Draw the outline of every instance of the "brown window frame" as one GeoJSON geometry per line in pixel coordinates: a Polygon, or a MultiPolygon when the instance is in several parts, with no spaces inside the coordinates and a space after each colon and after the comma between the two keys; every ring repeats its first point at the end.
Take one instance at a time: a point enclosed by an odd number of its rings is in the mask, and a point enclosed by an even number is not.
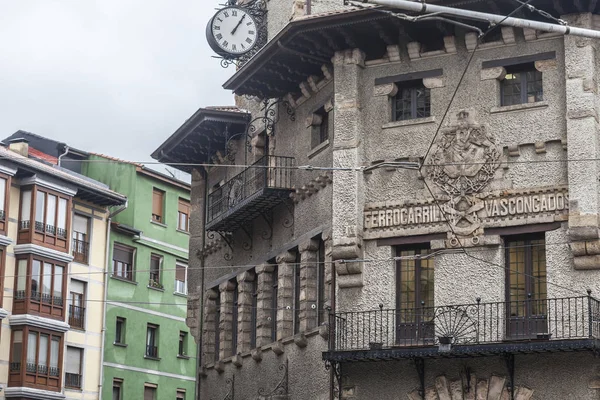
{"type": "Polygon", "coordinates": [[[177,260],[175,267],[175,293],[187,295],[187,279],[188,265],[185,263],[178,261],[177,260]],[[184,276],[184,280],[183,281],[179,279],[178,278],[180,273],[180,269],[183,269],[184,276]],[[182,291],[178,290],[178,282],[183,282],[183,286],[184,290],[182,291]]]}
{"type": "Polygon", "coordinates": [[[126,345],[126,326],[127,320],[126,318],[117,316],[115,322],[115,339],[114,344],[119,345],[126,345]],[[120,324],[120,329],[119,327],[120,324]]]}
{"type": "Polygon", "coordinates": [[[163,289],[164,287],[161,281],[162,279],[162,267],[164,258],[161,254],[151,253],[150,259],[149,278],[149,286],[153,288],[163,289]],[[154,262],[158,262],[157,266],[155,266],[154,262]]]}
{"type": "Polygon", "coordinates": [[[56,319],[64,320],[66,312],[66,295],[68,264],[47,258],[31,254],[23,256],[16,257],[16,271],[14,279],[15,294],[13,302],[13,314],[33,314],[56,319]],[[18,281],[20,276],[18,268],[21,260],[26,260],[25,290],[23,294],[18,288],[18,281]],[[50,294],[45,297],[42,292],[43,286],[43,278],[49,275],[45,270],[46,264],[50,264],[52,269],[51,279],[50,294]],[[56,266],[63,268],[61,287],[61,297],[54,296],[54,290],[56,283],[56,266]],[[36,260],[40,263],[38,290],[33,291],[33,265],[36,260]]]}
{"type": "Polygon", "coordinates": [[[4,201],[2,205],[2,202],[0,198],[0,205],[3,207],[0,211],[0,233],[6,235],[8,228],[8,220],[10,201],[10,192],[12,181],[11,176],[4,174],[0,174],[0,186],[2,180],[6,180],[5,181],[4,201]]]}
{"type": "Polygon", "coordinates": [[[157,391],[158,385],[154,384],[145,383],[144,386],[144,400],[157,400],[157,391]],[[152,391],[151,394],[151,398],[148,398],[146,392],[147,389],[150,389],[152,391]]]}
{"type": "Polygon", "coordinates": [[[133,282],[135,281],[135,270],[136,248],[123,244],[116,242],[113,243],[112,258],[113,264],[111,277],[123,280],[133,282]],[[115,259],[115,248],[124,251],[131,252],[131,264],[128,264],[123,261],[115,259]],[[118,270],[117,267],[117,263],[122,263],[124,266],[125,276],[117,274],[118,270]]]}
{"type": "Polygon", "coordinates": [[[78,374],[75,374],[67,372],[68,357],[65,363],[65,385],[64,383],[65,388],[78,389],[82,389],[83,365],[83,359],[84,349],[79,347],[71,346],[67,346],[67,352],[66,350],[67,357],[69,348],[75,349],[79,351],[80,360],[79,363],[79,369],[78,374]],[[71,379],[67,379],[67,375],[76,375],[71,377],[71,379]]]}
{"type": "Polygon", "coordinates": [[[161,224],[165,224],[165,196],[166,192],[155,187],[154,186],[152,196],[152,208],[151,221],[157,223],[161,224]],[[160,204],[156,204],[157,196],[160,196],[160,204]]]}
{"type": "Polygon", "coordinates": [[[72,197],[66,195],[37,185],[31,185],[21,189],[19,220],[19,232],[17,242],[18,244],[27,243],[32,243],[37,244],[63,252],[70,252],[70,237],[72,201],[72,197]],[[49,196],[56,196],[56,201],[54,213],[53,225],[47,223],[46,219],[46,214],[48,210],[48,202],[49,196]],[[22,220],[23,211],[23,194],[28,191],[31,191],[30,207],[29,212],[29,221],[22,220]],[[37,213],[38,193],[44,193],[43,217],[43,221],[37,222],[37,213]],[[66,201],[64,229],[59,227],[59,212],[61,199],[66,201]],[[61,230],[65,230],[63,234],[59,234],[61,230]]]}
{"type": "Polygon", "coordinates": [[[186,396],[186,390],[182,389],[177,389],[176,394],[176,400],[185,400],[186,396]]]}
{"type": "Polygon", "coordinates": [[[89,254],[90,242],[89,238],[92,225],[92,218],[88,216],[79,213],[75,213],[73,217],[73,226],[71,227],[72,235],[72,253],[75,262],[84,264],[88,264],[89,260],[89,254]],[[87,219],[86,226],[87,233],[75,231],[75,219],[78,217],[87,219]]]}
{"type": "Polygon", "coordinates": [[[178,203],[178,214],[177,229],[184,232],[189,232],[189,227],[191,211],[191,205],[189,201],[183,198],[179,198],[178,203]],[[182,215],[186,215],[185,216],[184,226],[182,228],[182,215]]]}
{"type": "Polygon", "coordinates": [[[112,384],[113,389],[112,396],[112,400],[122,400],[123,396],[123,386],[124,380],[121,378],[113,378],[113,386],[112,384]],[[119,392],[118,398],[116,399],[114,397],[114,389],[117,388],[118,388],[119,392]]]}
{"type": "Polygon", "coordinates": [[[155,359],[159,359],[159,330],[160,326],[156,324],[149,323],[147,324],[146,343],[145,358],[155,359]],[[149,343],[150,329],[153,329],[152,343],[149,343]]]}
{"type": "Polygon", "coordinates": [[[10,349],[9,387],[21,386],[25,386],[43,390],[49,390],[59,392],[62,386],[62,371],[64,352],[64,335],[59,333],[48,330],[35,328],[25,325],[21,327],[16,327],[12,329],[10,349]],[[29,365],[27,358],[30,332],[37,334],[36,345],[36,358],[35,363],[29,365]],[[40,352],[40,339],[42,335],[48,336],[48,344],[45,367],[39,364],[40,352]],[[17,361],[14,357],[14,336],[16,332],[22,332],[22,338],[21,359],[17,361]],[[52,357],[52,343],[57,337],[59,341],[58,348],[58,357],[56,371],[50,366],[52,357]]]}
{"type": "Polygon", "coordinates": [[[69,295],[67,299],[68,307],[68,319],[70,327],[76,330],[85,330],[85,314],[86,308],[85,306],[87,290],[87,282],[82,281],[74,279],[72,279],[70,283],[69,295]],[[83,284],[83,293],[79,293],[71,291],[74,280],[83,284]],[[78,302],[74,301],[78,298],[78,302]]]}

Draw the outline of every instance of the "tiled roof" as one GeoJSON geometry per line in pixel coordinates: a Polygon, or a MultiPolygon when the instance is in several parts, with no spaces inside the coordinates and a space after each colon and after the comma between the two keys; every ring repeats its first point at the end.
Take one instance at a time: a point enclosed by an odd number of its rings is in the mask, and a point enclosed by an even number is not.
{"type": "Polygon", "coordinates": [[[71,171],[55,166],[49,165],[31,158],[26,157],[7,148],[0,146],[0,159],[6,160],[13,162],[26,168],[44,173],[59,179],[73,184],[84,189],[92,190],[102,195],[121,200],[125,202],[127,197],[121,194],[111,190],[106,186],[98,182],[83,177],[71,171]]]}
{"type": "Polygon", "coordinates": [[[28,152],[29,156],[30,156],[47,161],[55,165],[59,164],[58,163],[58,159],[57,158],[47,154],[34,148],[30,146],[29,145],[28,152]]]}
{"type": "Polygon", "coordinates": [[[104,154],[92,152],[89,152],[90,155],[92,155],[114,161],[121,163],[133,165],[137,167],[143,168],[143,165],[138,163],[121,159],[110,156],[104,154]]]}

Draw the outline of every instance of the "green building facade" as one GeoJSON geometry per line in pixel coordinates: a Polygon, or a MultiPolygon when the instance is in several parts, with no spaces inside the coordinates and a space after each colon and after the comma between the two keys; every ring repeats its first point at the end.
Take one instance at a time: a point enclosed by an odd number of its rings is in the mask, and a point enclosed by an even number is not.
{"type": "Polygon", "coordinates": [[[112,218],[106,311],[102,389],[102,400],[173,399],[195,399],[196,375],[196,344],[186,324],[188,242],[190,185],[132,163],[118,162],[102,155],[90,155],[90,160],[110,160],[114,162],[87,162],[82,167],[82,174],[108,184],[111,188],[128,196],[128,207],[112,218]]]}

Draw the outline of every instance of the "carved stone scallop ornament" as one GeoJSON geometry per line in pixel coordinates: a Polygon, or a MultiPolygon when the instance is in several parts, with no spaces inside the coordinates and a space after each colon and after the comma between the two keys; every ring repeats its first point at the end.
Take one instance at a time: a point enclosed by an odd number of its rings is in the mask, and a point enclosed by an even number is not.
{"type": "Polygon", "coordinates": [[[497,144],[495,136],[484,126],[476,122],[474,112],[467,110],[462,110],[457,113],[455,121],[441,131],[441,135],[433,147],[426,172],[426,178],[444,194],[449,198],[443,208],[446,216],[452,223],[455,233],[462,235],[470,235],[481,227],[477,214],[484,207],[484,203],[476,196],[484,190],[493,179],[496,172],[500,165],[502,150],[497,144]]]}

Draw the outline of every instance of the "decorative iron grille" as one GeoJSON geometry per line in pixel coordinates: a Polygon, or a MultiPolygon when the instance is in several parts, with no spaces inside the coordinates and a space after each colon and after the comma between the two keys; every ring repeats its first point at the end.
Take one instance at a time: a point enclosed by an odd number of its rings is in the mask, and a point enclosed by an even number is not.
{"type": "Polygon", "coordinates": [[[74,261],[81,263],[87,263],[88,261],[89,247],[89,243],[81,240],[73,239],[72,246],[74,261]]]}
{"type": "Polygon", "coordinates": [[[528,340],[566,340],[600,338],[600,301],[588,296],[509,302],[481,303],[410,309],[384,309],[354,312],[341,312],[329,315],[334,339],[330,341],[330,351],[369,350],[378,350],[387,348],[432,346],[439,345],[455,345],[486,344],[528,340]]]}
{"type": "Polygon", "coordinates": [[[293,157],[271,156],[264,156],[256,162],[228,181],[222,186],[211,193],[208,197],[208,204],[207,223],[210,223],[230,210],[240,206],[243,202],[263,189],[284,189],[288,190],[292,188],[292,168],[296,162],[293,157]]]}
{"type": "Polygon", "coordinates": [[[81,388],[82,375],[78,374],[69,373],[65,373],[65,386],[68,387],[73,388],[77,388],[77,389],[81,388]]]}
{"type": "Polygon", "coordinates": [[[73,305],[69,305],[69,325],[73,328],[84,329],[85,313],[85,308],[73,305]]]}

